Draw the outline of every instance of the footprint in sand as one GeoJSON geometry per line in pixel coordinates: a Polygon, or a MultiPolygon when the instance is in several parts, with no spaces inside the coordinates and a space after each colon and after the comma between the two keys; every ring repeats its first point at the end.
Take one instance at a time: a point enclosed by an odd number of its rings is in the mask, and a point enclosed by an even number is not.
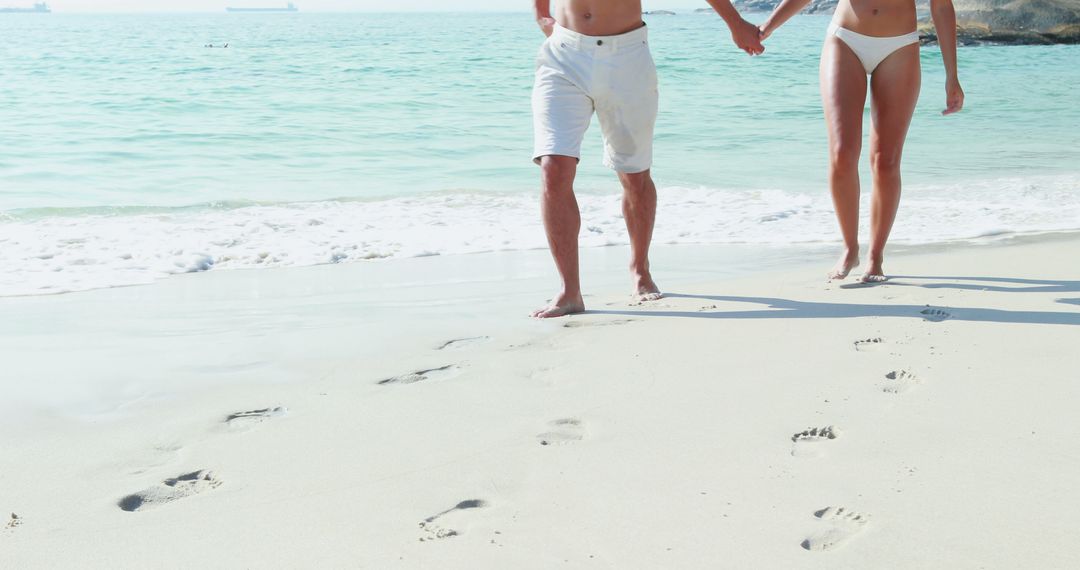
{"type": "Polygon", "coordinates": [[[419,527],[424,531],[425,535],[419,538],[420,542],[430,541],[443,539],[461,535],[462,531],[442,525],[436,521],[441,521],[446,517],[452,519],[456,518],[456,514],[465,511],[474,509],[487,507],[489,503],[480,499],[472,499],[463,501],[453,507],[447,510],[427,518],[419,523],[419,527]]]}
{"type": "Polygon", "coordinates": [[[886,380],[882,387],[883,392],[893,394],[898,394],[906,392],[915,385],[922,382],[916,374],[904,369],[893,371],[885,375],[886,380]]]}
{"type": "Polygon", "coordinates": [[[829,507],[813,513],[815,517],[832,526],[828,529],[805,539],[801,545],[804,549],[811,551],[826,551],[835,549],[863,530],[868,522],[868,516],[840,507],[829,507]]]}
{"type": "Polygon", "coordinates": [[[282,406],[268,408],[234,413],[227,416],[225,422],[228,427],[235,430],[244,430],[253,428],[256,425],[269,419],[283,416],[288,413],[288,409],[282,406]]]}
{"type": "Polygon", "coordinates": [[[821,456],[823,452],[821,443],[839,437],[840,431],[832,425],[820,428],[811,428],[795,434],[791,438],[794,443],[792,451],[792,455],[798,457],[814,457],[821,456]]]}
{"type": "Polygon", "coordinates": [[[603,326],[614,326],[627,324],[636,321],[636,319],[616,319],[612,320],[590,321],[572,320],[562,325],[566,328],[596,327],[603,326]]]}
{"type": "Polygon", "coordinates": [[[478,336],[476,337],[471,337],[451,340],[444,343],[435,350],[460,350],[472,348],[490,341],[492,337],[486,336],[478,336]]]}
{"type": "Polygon", "coordinates": [[[4,525],[5,530],[13,531],[16,528],[22,525],[23,520],[20,516],[13,512],[10,517],[9,521],[4,525]]]}
{"type": "Polygon", "coordinates": [[[553,421],[549,423],[551,429],[536,436],[541,446],[562,445],[569,444],[580,441],[584,438],[584,425],[581,420],[574,418],[566,418],[553,421]]]}
{"type": "Polygon", "coordinates": [[[880,337],[874,337],[855,341],[854,345],[855,350],[861,352],[872,352],[879,351],[885,347],[885,340],[880,337]]]}
{"type": "Polygon", "coordinates": [[[457,376],[460,372],[460,368],[454,365],[448,365],[431,369],[421,370],[385,379],[378,382],[378,385],[403,384],[410,384],[430,380],[444,380],[457,376]]]}
{"type": "Polygon", "coordinates": [[[122,510],[130,512],[146,510],[213,489],[221,485],[222,481],[209,470],[202,470],[181,475],[175,478],[167,479],[160,484],[137,493],[126,496],[116,503],[122,510]]]}
{"type": "Polygon", "coordinates": [[[924,319],[931,322],[941,322],[952,317],[952,314],[942,309],[929,307],[919,312],[924,319]]]}

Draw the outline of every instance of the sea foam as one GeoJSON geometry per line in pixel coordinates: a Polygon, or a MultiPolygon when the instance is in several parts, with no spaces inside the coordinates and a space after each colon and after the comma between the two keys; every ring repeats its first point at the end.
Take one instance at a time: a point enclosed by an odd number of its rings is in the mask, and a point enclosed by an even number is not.
{"type": "MultiPolygon", "coordinates": [[[[536,195],[454,192],[372,201],[328,201],[266,205],[243,205],[107,212],[7,212],[0,220],[0,296],[47,294],[152,282],[170,275],[217,270],[316,265],[426,256],[545,248],[546,244],[536,195]]],[[[986,239],[1023,234],[1080,229],[1080,204],[1075,199],[1079,176],[1041,177],[906,188],[892,243],[917,244],[986,239]]],[[[655,244],[747,244],[789,246],[838,242],[836,224],[827,192],[807,193],[669,187],[660,189],[655,244]]],[[[582,216],[581,245],[586,248],[628,244],[618,193],[578,195],[582,216]]],[[[869,196],[863,199],[864,234],[869,196]]]]}

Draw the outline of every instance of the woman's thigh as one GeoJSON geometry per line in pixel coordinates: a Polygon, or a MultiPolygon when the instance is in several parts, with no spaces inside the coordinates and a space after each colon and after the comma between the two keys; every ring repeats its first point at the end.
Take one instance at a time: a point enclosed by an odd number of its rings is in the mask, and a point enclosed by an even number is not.
{"type": "Polygon", "coordinates": [[[820,71],[821,92],[830,143],[830,152],[834,155],[841,152],[854,152],[856,157],[861,147],[862,137],[862,127],[867,91],[867,75],[861,62],[848,46],[833,35],[825,39],[821,58],[820,71]]]}
{"type": "Polygon", "coordinates": [[[872,118],[871,152],[893,162],[898,162],[919,95],[921,84],[921,70],[918,44],[912,44],[894,52],[876,68],[871,78],[872,118]]]}

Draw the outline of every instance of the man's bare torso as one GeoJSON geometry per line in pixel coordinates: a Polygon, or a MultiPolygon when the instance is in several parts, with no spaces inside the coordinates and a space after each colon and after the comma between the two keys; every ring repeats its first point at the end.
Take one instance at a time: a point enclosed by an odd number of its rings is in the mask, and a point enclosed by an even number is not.
{"type": "Polygon", "coordinates": [[[864,35],[883,37],[903,35],[916,30],[916,13],[914,0],[840,0],[833,20],[840,26],[864,35]]]}
{"type": "Polygon", "coordinates": [[[558,23],[564,27],[585,35],[596,36],[606,36],[617,35],[637,29],[643,25],[641,16],[642,8],[640,0],[555,0],[552,15],[558,23]]]}

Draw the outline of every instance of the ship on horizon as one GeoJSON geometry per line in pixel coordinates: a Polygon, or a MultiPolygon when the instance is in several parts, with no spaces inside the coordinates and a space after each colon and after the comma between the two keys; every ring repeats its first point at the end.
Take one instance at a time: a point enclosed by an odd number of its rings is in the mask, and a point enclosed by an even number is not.
{"type": "Polygon", "coordinates": [[[36,3],[30,8],[6,7],[0,7],[0,13],[51,13],[51,11],[48,7],[47,3],[43,2],[36,3]]]}
{"type": "Polygon", "coordinates": [[[226,7],[226,12],[256,12],[260,13],[271,12],[298,12],[298,8],[294,4],[294,3],[289,2],[286,7],[258,7],[254,8],[232,7],[226,7]]]}

